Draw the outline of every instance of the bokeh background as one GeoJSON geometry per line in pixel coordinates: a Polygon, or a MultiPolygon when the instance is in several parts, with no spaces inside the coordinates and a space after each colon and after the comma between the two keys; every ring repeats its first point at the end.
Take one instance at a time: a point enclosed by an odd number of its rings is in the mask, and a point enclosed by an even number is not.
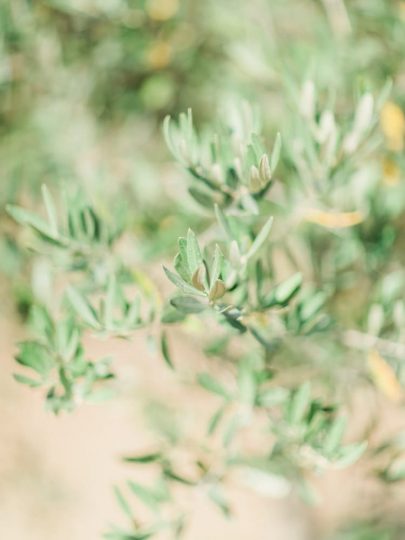
{"type": "MultiPolygon", "coordinates": [[[[71,416],[53,417],[43,409],[42,399],[12,380],[14,343],[24,336],[23,326],[42,268],[27,262],[27,253],[18,246],[20,231],[4,211],[8,202],[35,207],[40,197],[40,186],[79,186],[102,206],[106,201],[129,226],[135,238],[133,261],[158,272],[160,258],[173,248],[173,240],[189,226],[205,220],[190,202],[182,174],[171,161],[162,139],[161,124],[165,114],[176,114],[191,106],[197,122],[215,121],[216,114],[233,101],[244,99],[260,106],[267,134],[291,130],[287,87],[313,77],[321,90],[333,88],[342,111],[353,99],[354,87],[366,82],[373,88],[382,88],[389,78],[393,81],[392,98],[403,111],[405,104],[405,2],[397,0],[211,0],[0,0],[0,265],[2,301],[0,309],[2,333],[0,395],[0,537],[10,540],[96,540],[117,512],[110,486],[131,475],[130,466],[121,464],[120,457],[142,447],[149,435],[137,396],[149,392],[166,399],[168,386],[173,404],[186,409],[190,395],[176,392],[176,383],[157,359],[147,351],[140,338],[130,344],[88,342],[89,351],[109,350],[119,361],[120,397],[106,404],[86,406],[71,416]]],[[[196,500],[187,539],[246,539],[301,540],[323,538],[387,539],[390,533],[365,525],[348,533],[335,532],[358,520],[372,521],[375,508],[388,503],[378,486],[365,482],[362,468],[355,468],[346,473],[334,473],[318,481],[322,500],[317,508],[306,508],[299,500],[270,500],[236,489],[232,495],[237,518],[229,523],[203,501],[196,500]]],[[[401,144],[384,164],[387,179],[398,191],[404,170],[401,144]]],[[[385,404],[380,423],[382,432],[396,431],[403,421],[397,410],[385,404]]],[[[391,499],[386,515],[398,526],[405,501],[399,489],[391,499]]],[[[199,362],[191,336],[175,344],[177,355],[199,362]]],[[[356,422],[365,422],[364,406],[356,422]]],[[[358,396],[363,404],[371,397],[358,396]]],[[[197,407],[201,397],[192,395],[197,407]]]]}

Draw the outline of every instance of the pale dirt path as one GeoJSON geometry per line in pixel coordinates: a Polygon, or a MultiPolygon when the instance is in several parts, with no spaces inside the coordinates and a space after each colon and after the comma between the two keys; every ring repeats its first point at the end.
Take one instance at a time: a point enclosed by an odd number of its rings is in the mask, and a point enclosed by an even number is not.
{"type": "MultiPolygon", "coordinates": [[[[115,399],[106,404],[83,406],[73,414],[56,417],[44,410],[42,397],[29,389],[15,383],[10,376],[15,367],[12,357],[15,342],[20,337],[12,324],[2,321],[2,377],[0,383],[0,538],[10,540],[99,540],[103,528],[110,520],[124,523],[112,496],[110,486],[122,482],[134,472],[131,467],[120,464],[119,457],[142,446],[142,440],[147,438],[139,421],[129,394],[136,384],[129,358],[133,356],[134,344],[118,344],[116,356],[127,356],[120,374],[127,380],[124,386],[124,397],[115,399]]],[[[237,518],[229,523],[216,510],[202,498],[195,499],[194,515],[185,540],[213,540],[254,538],[258,540],[273,538],[277,521],[280,539],[302,540],[301,530],[295,535],[283,503],[273,505],[270,512],[267,503],[249,493],[235,492],[232,496],[237,518]],[[266,535],[271,523],[272,536],[266,535]]],[[[156,372],[165,378],[165,366],[156,372]]],[[[142,357],[141,347],[136,346],[137,356],[142,357]]]]}
{"type": "MultiPolygon", "coordinates": [[[[83,406],[73,414],[56,417],[44,410],[42,397],[12,380],[14,343],[19,337],[14,325],[2,320],[2,375],[0,383],[0,538],[10,540],[99,540],[106,523],[113,521],[124,523],[112,496],[111,486],[133,476],[133,468],[119,462],[119,457],[142,448],[148,437],[136,409],[135,393],[147,384],[157,393],[172,386],[172,376],[161,362],[148,356],[144,347],[138,343],[90,344],[90,352],[104,354],[113,348],[120,367],[121,396],[105,404],[83,406]]],[[[317,510],[304,511],[302,505],[296,501],[283,501],[265,500],[246,490],[236,489],[230,494],[235,511],[235,519],[227,522],[214,507],[203,498],[193,500],[193,515],[185,540],[318,540],[324,534],[315,533],[314,523],[319,530],[327,530],[344,515],[351,514],[359,497],[372,498],[375,487],[359,481],[360,473],[354,468],[344,473],[334,472],[320,482],[320,491],[325,500],[317,510]]],[[[189,358],[190,344],[183,342],[176,345],[177,352],[189,358]]],[[[175,387],[167,392],[167,399],[177,400],[175,387]]],[[[193,401],[200,399],[193,394],[193,401]]]]}

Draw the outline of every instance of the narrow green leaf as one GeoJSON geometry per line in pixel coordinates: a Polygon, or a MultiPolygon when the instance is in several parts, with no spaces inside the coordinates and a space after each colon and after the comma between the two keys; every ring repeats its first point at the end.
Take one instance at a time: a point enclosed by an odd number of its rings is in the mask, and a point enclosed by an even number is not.
{"type": "Polygon", "coordinates": [[[208,356],[224,356],[228,345],[230,341],[230,336],[226,334],[219,337],[213,339],[204,349],[204,353],[208,356]]]}
{"type": "Polygon", "coordinates": [[[165,332],[162,332],[161,337],[160,343],[161,345],[161,351],[164,359],[167,365],[173,370],[175,369],[174,365],[171,359],[168,343],[167,336],[165,332]]]}
{"type": "Polygon", "coordinates": [[[366,440],[363,442],[350,445],[346,446],[341,452],[339,459],[334,462],[335,467],[342,468],[348,467],[356,462],[366,450],[368,444],[366,440]]]}
{"type": "Polygon", "coordinates": [[[185,314],[192,314],[199,313],[205,310],[207,306],[197,300],[192,296],[181,296],[174,298],[170,301],[171,305],[180,311],[185,314]]]}
{"type": "Polygon", "coordinates": [[[112,328],[113,324],[113,315],[116,298],[117,289],[116,278],[114,274],[110,274],[108,281],[105,302],[105,306],[104,321],[106,328],[112,328]]]}
{"type": "Polygon", "coordinates": [[[185,282],[190,282],[192,274],[189,268],[187,258],[187,240],[181,236],[178,240],[178,247],[179,251],[175,258],[174,262],[174,266],[177,272],[185,282]]]}
{"type": "Polygon", "coordinates": [[[215,246],[213,261],[210,271],[210,288],[212,289],[221,275],[223,259],[223,254],[217,243],[215,246]]]}
{"type": "Polygon", "coordinates": [[[224,432],[223,439],[223,444],[225,447],[229,447],[233,440],[236,435],[237,432],[241,425],[241,418],[239,413],[236,413],[231,419],[226,428],[224,432]]]}
{"type": "Polygon", "coordinates": [[[242,194],[240,201],[244,209],[249,213],[253,215],[259,215],[259,207],[254,197],[247,192],[242,194]]]}
{"type": "Polygon", "coordinates": [[[301,286],[302,282],[302,273],[297,273],[289,278],[285,281],[276,287],[274,295],[276,302],[282,304],[287,303],[299,290],[301,286]]]}
{"type": "Polygon", "coordinates": [[[175,158],[178,159],[178,154],[177,149],[174,143],[171,130],[171,119],[170,115],[168,115],[164,118],[163,125],[163,132],[165,141],[170,151],[175,158]]]}
{"type": "Polygon", "coordinates": [[[257,133],[252,133],[251,135],[251,139],[252,143],[257,159],[262,156],[265,152],[266,150],[261,140],[261,139],[257,133]]]}
{"type": "Polygon", "coordinates": [[[119,530],[113,530],[115,531],[105,533],[103,536],[106,540],[147,540],[156,534],[156,530],[148,531],[144,532],[130,533],[123,532],[119,530]]]}
{"type": "Polygon", "coordinates": [[[239,319],[241,318],[242,314],[236,307],[235,309],[231,310],[227,309],[227,310],[222,312],[222,314],[229,325],[238,330],[242,333],[246,332],[247,328],[244,324],[241,323],[239,319]]]}
{"type": "Polygon", "coordinates": [[[187,235],[187,256],[188,266],[192,275],[193,275],[200,266],[203,261],[201,253],[197,239],[194,232],[189,228],[187,235]]]}
{"type": "Polygon", "coordinates": [[[260,249],[263,245],[267,239],[272,227],[273,221],[273,217],[270,217],[265,224],[255,239],[251,247],[246,255],[248,259],[252,258],[260,249]]]}
{"type": "Polygon", "coordinates": [[[159,502],[160,504],[159,497],[150,489],[145,487],[138,483],[132,481],[128,481],[128,485],[132,492],[147,506],[154,511],[158,511],[159,507],[159,502]]]}
{"type": "Polygon", "coordinates": [[[223,494],[219,487],[220,486],[214,486],[209,490],[208,494],[209,498],[214,502],[226,517],[229,517],[231,513],[230,507],[223,494]]]}
{"type": "Polygon", "coordinates": [[[271,407],[283,404],[286,400],[288,396],[288,392],[285,388],[281,387],[274,387],[263,390],[259,395],[258,400],[260,406],[267,407],[271,407]]]}
{"type": "Polygon", "coordinates": [[[309,382],[305,382],[307,383],[302,384],[298,389],[293,395],[290,402],[289,411],[289,419],[291,423],[296,424],[301,422],[307,410],[310,403],[311,393],[311,386],[309,382]]]}
{"type": "Polygon", "coordinates": [[[208,425],[207,434],[209,435],[213,435],[220,422],[223,417],[226,410],[226,406],[221,406],[212,416],[209,421],[208,425]]]}
{"type": "Polygon", "coordinates": [[[55,205],[52,196],[44,183],[42,186],[42,194],[47,213],[48,217],[49,224],[52,235],[56,237],[58,234],[58,226],[57,213],[55,205]]]}
{"type": "Polygon", "coordinates": [[[378,112],[380,109],[385,103],[388,99],[391,93],[393,85],[393,81],[390,77],[389,79],[387,79],[376,101],[376,108],[378,112]]]}
{"type": "Polygon", "coordinates": [[[16,357],[16,360],[19,364],[32,369],[43,376],[47,376],[54,365],[53,360],[46,348],[40,343],[33,341],[26,341],[19,344],[19,351],[16,357]]]}
{"type": "Polygon", "coordinates": [[[131,509],[127,501],[123,495],[120,489],[116,486],[114,486],[113,491],[114,489],[114,494],[119,505],[121,509],[124,513],[129,519],[131,521],[133,521],[133,517],[131,509]]]}
{"type": "Polygon", "coordinates": [[[179,483],[184,485],[191,486],[195,486],[197,482],[188,479],[180,475],[169,468],[165,468],[163,471],[164,476],[168,479],[179,483]]]}
{"type": "Polygon", "coordinates": [[[123,459],[125,462],[134,463],[144,464],[148,463],[152,463],[156,462],[160,460],[162,456],[160,453],[148,453],[150,454],[145,454],[141,455],[124,457],[123,459]]]}
{"type": "Polygon", "coordinates": [[[39,217],[35,214],[24,209],[20,207],[11,205],[7,205],[6,209],[13,219],[22,225],[29,226],[41,234],[46,238],[52,239],[53,235],[52,231],[50,227],[43,219],[39,217]]]}
{"type": "Polygon", "coordinates": [[[185,314],[180,312],[176,309],[170,304],[164,306],[163,311],[161,315],[161,322],[165,324],[172,324],[183,321],[185,318],[185,314]]]}
{"type": "Polygon", "coordinates": [[[141,323],[140,316],[141,303],[141,299],[139,295],[137,295],[132,302],[128,310],[126,317],[126,323],[129,327],[133,327],[133,326],[141,323]]]}
{"type": "Polygon", "coordinates": [[[163,267],[166,275],[173,284],[185,293],[200,296],[204,296],[203,293],[202,293],[184,281],[181,277],[176,274],[175,274],[165,267],[163,267]]]}
{"type": "Polygon", "coordinates": [[[379,477],[383,479],[387,483],[392,483],[399,482],[405,480],[405,466],[403,462],[400,464],[393,462],[379,474],[379,477]]]}
{"type": "Polygon", "coordinates": [[[323,445],[323,449],[326,454],[330,454],[334,452],[338,447],[341,442],[346,427],[347,419],[342,416],[335,419],[331,427],[328,432],[323,445]]]}
{"type": "Polygon", "coordinates": [[[218,205],[219,204],[215,204],[214,209],[215,207],[215,212],[217,220],[220,225],[224,231],[227,237],[231,240],[235,239],[234,238],[228,219],[223,211],[218,205]]]}
{"type": "Polygon", "coordinates": [[[29,377],[27,377],[23,375],[17,374],[13,374],[13,378],[18,382],[26,385],[33,388],[41,386],[41,382],[39,382],[29,377]]]}
{"type": "Polygon", "coordinates": [[[277,165],[278,164],[281,151],[281,143],[282,145],[281,137],[280,133],[277,133],[276,139],[274,144],[270,162],[270,166],[272,173],[276,169],[277,165]]]}
{"type": "Polygon", "coordinates": [[[246,157],[245,157],[247,168],[249,168],[249,169],[256,164],[259,158],[259,157],[256,153],[254,148],[252,144],[248,144],[246,150],[246,157]]]}
{"type": "Polygon", "coordinates": [[[211,209],[213,205],[213,199],[210,195],[203,191],[191,186],[188,190],[190,194],[196,202],[197,202],[202,206],[206,208],[210,208],[211,209]]]}
{"type": "Polygon", "coordinates": [[[226,389],[215,379],[207,373],[202,373],[197,376],[198,383],[204,388],[210,392],[214,393],[228,400],[230,399],[230,395],[226,389]]]}
{"type": "Polygon", "coordinates": [[[304,301],[300,307],[300,319],[304,322],[309,320],[317,313],[318,313],[321,308],[324,304],[326,299],[326,295],[321,291],[315,293],[312,297],[304,301]]]}
{"type": "Polygon", "coordinates": [[[242,399],[242,401],[251,406],[254,404],[256,396],[256,382],[254,373],[251,368],[247,363],[243,363],[239,365],[238,374],[238,387],[240,396],[242,399]]]}
{"type": "Polygon", "coordinates": [[[66,291],[67,297],[71,305],[75,311],[82,319],[88,325],[93,328],[100,328],[100,324],[97,318],[96,313],[93,308],[90,304],[85,298],[77,289],[72,286],[69,286],[66,291]]]}
{"type": "Polygon", "coordinates": [[[299,495],[301,496],[304,502],[310,506],[314,506],[320,503],[320,497],[318,493],[315,489],[313,485],[304,478],[301,478],[297,485],[299,495]]]}
{"type": "Polygon", "coordinates": [[[80,218],[81,216],[82,229],[86,238],[93,241],[97,238],[97,228],[96,224],[97,222],[97,218],[93,210],[89,207],[84,207],[81,213],[80,218]]]}

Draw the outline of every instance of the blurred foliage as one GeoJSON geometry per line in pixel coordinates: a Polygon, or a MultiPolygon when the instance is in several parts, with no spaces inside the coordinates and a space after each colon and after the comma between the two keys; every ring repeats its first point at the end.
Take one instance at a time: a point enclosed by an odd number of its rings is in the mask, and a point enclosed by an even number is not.
{"type": "Polygon", "coordinates": [[[404,525],[387,524],[381,523],[376,520],[363,523],[361,522],[349,527],[333,536],[333,540],[399,540],[403,537],[404,531],[404,525]]]}
{"type": "MultiPolygon", "coordinates": [[[[190,492],[203,492],[228,517],[231,513],[225,490],[236,469],[242,482],[262,494],[284,496],[294,490],[310,503],[318,500],[308,474],[351,464],[363,454],[376,461],[375,476],[389,489],[404,479],[402,435],[375,445],[368,433],[359,433],[355,442],[347,442],[346,420],[356,389],[372,388],[373,394],[399,408],[403,402],[405,339],[405,283],[402,230],[405,216],[404,151],[405,129],[405,2],[398,0],[271,0],[236,1],[150,0],[4,0],[0,5],[0,56],[1,204],[9,210],[1,213],[1,271],[14,281],[14,299],[28,326],[29,338],[20,344],[16,362],[26,370],[15,375],[17,381],[45,391],[47,406],[55,412],[73,409],[84,401],[109,397],[115,367],[112,359],[88,360],[81,336],[130,338],[141,327],[172,371],[182,370],[171,351],[172,329],[196,328],[195,345],[207,355],[204,372],[196,366],[188,383],[213,401],[213,413],[203,434],[193,438],[182,430],[177,411],[155,404],[146,414],[158,433],[154,450],[126,458],[131,463],[152,467],[157,481],[149,486],[132,480],[114,492],[129,527],[113,527],[106,537],[115,540],[147,538],[166,528],[177,538],[186,524],[187,512],[177,500],[178,484],[190,492]],[[163,273],[154,269],[163,258],[172,289],[168,296],[163,273]],[[170,163],[164,140],[178,167],[170,163]],[[141,505],[134,511],[129,496],[141,505]]],[[[396,527],[382,521],[353,528],[336,538],[396,538],[396,527]]]]}

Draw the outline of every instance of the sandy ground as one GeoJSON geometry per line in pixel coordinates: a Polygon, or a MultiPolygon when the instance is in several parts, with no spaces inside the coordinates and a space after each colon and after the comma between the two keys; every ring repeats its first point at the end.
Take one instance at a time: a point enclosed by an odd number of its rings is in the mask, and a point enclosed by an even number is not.
{"type": "MultiPolygon", "coordinates": [[[[116,359],[120,362],[119,375],[121,381],[120,396],[105,404],[83,406],[72,414],[66,414],[56,417],[44,410],[42,396],[14,382],[11,375],[15,367],[12,359],[15,342],[20,339],[15,324],[2,320],[2,376],[0,383],[0,538],[10,540],[98,540],[109,522],[124,523],[112,495],[111,485],[124,483],[133,473],[133,468],[118,459],[142,448],[148,437],[137,410],[136,394],[141,384],[150,384],[154,389],[167,387],[166,383],[172,376],[160,360],[150,358],[141,344],[120,342],[112,344],[116,359]],[[159,380],[158,386],[150,383],[159,380]]],[[[359,500],[371,507],[376,499],[375,485],[364,483],[361,471],[355,467],[349,471],[332,473],[317,483],[322,500],[317,509],[309,509],[295,499],[280,500],[264,499],[247,490],[236,488],[230,494],[236,517],[229,522],[209,503],[202,498],[193,499],[193,512],[185,540],[240,540],[248,538],[256,540],[313,540],[322,538],[341,521],[352,514],[359,500]]],[[[105,353],[106,344],[89,344],[90,349],[102,348],[105,353]]],[[[187,349],[188,343],[182,343],[179,348],[187,349]]]]}

